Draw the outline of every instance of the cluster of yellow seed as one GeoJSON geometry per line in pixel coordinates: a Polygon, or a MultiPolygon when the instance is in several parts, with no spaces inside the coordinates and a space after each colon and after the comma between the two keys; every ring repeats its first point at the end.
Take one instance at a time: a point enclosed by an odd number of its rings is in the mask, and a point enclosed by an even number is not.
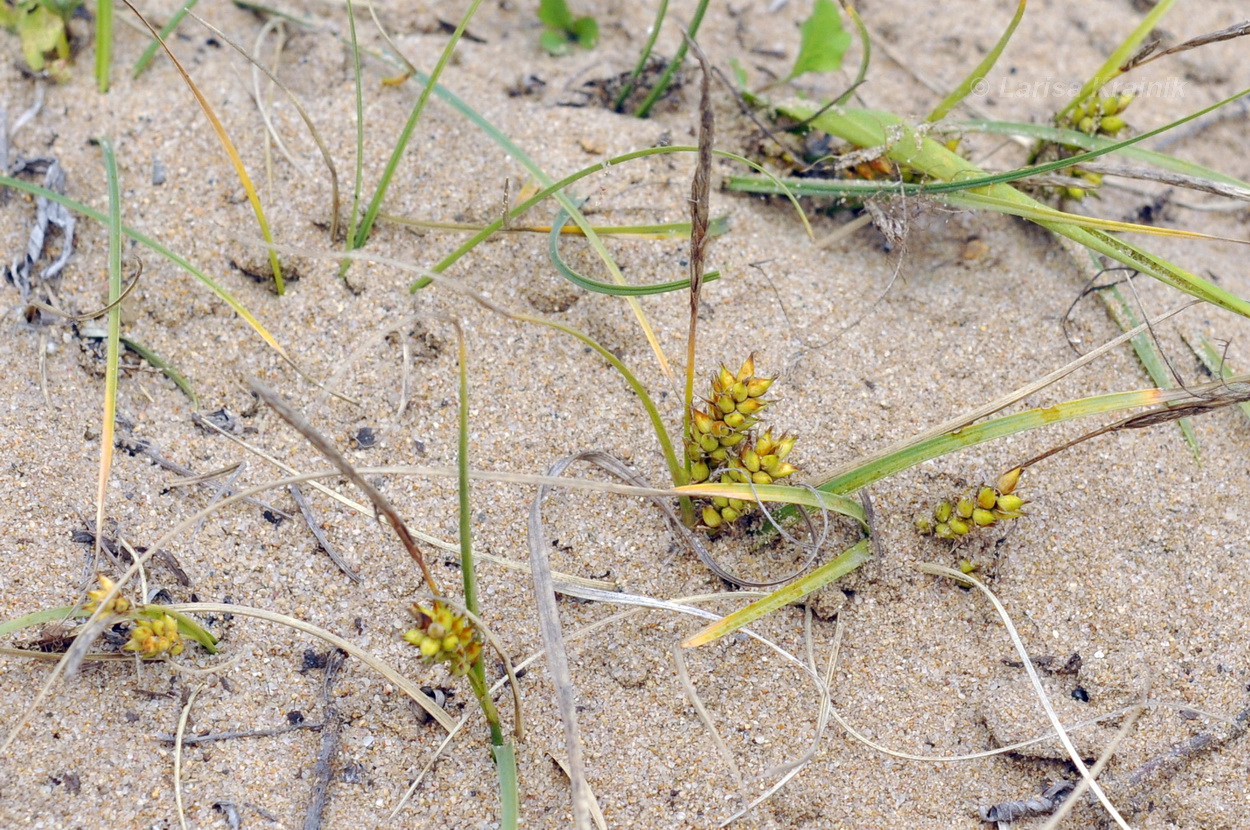
{"type": "MultiPolygon", "coordinates": [[[[692,412],[691,435],[687,442],[692,484],[716,479],[737,483],[771,484],[796,472],[797,468],[785,460],[793,448],[796,437],[784,434],[774,439],[770,429],[757,436],[752,431],[759,421],[756,416],[770,403],[762,397],[772,385],[774,378],[755,377],[754,355],[746,359],[736,374],[722,366],[712,379],[707,411],[696,409],[692,412]]],[[[743,500],[717,497],[700,510],[703,525],[714,531],[735,521],[747,511],[749,504],[743,500]]]]}
{"type": "Polygon", "coordinates": [[[140,619],[131,632],[130,639],[122,649],[134,651],[143,659],[153,659],[165,655],[176,656],[183,651],[184,644],[178,629],[176,619],[168,614],[164,614],[154,619],[140,619]]]}
{"type": "Polygon", "coordinates": [[[404,639],[418,647],[427,662],[447,662],[452,675],[463,676],[481,656],[482,645],[477,629],[469,620],[443,603],[435,600],[430,607],[415,604],[408,609],[417,622],[417,627],[405,632],[404,639]]]}
{"type": "Polygon", "coordinates": [[[1091,135],[1099,134],[1114,137],[1128,126],[1122,114],[1136,96],[1127,93],[1104,97],[1092,97],[1079,104],[1065,119],[1064,125],[1073,127],[1081,132],[1091,135]]]}
{"type": "Polygon", "coordinates": [[[974,497],[966,496],[954,504],[945,501],[937,505],[931,518],[922,516],[916,523],[917,529],[924,534],[932,534],[945,539],[955,539],[966,535],[979,528],[990,526],[1001,520],[1016,518],[1022,515],[1022,508],[1026,502],[1014,492],[1021,474],[1022,468],[1015,468],[999,478],[995,486],[983,486],[974,497]]]}
{"type": "MultiPolygon", "coordinates": [[[[1113,138],[1129,126],[1121,114],[1135,98],[1130,92],[1104,97],[1091,97],[1075,107],[1073,111],[1060,122],[1060,126],[1071,128],[1090,135],[1103,135],[1113,138]]],[[[1081,170],[1078,166],[1065,171],[1070,175],[1088,181],[1091,187],[1099,187],[1102,182],[1101,174],[1081,170]]],[[[1073,185],[1062,188],[1063,194],[1069,198],[1079,200],[1087,196],[1087,187],[1073,185]]]]}
{"type": "MultiPolygon", "coordinates": [[[[94,612],[101,600],[111,592],[115,585],[115,581],[100,573],[98,579],[100,587],[95,590],[87,592],[88,600],[83,609],[88,612],[94,612]]],[[[131,609],[131,602],[119,595],[116,596],[104,606],[104,614],[124,614],[131,609]]]]}

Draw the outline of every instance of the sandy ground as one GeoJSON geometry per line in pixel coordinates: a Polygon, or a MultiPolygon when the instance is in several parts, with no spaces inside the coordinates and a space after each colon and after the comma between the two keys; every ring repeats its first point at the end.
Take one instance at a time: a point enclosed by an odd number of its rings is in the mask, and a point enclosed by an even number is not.
{"type": "MultiPolygon", "coordinates": [[[[873,486],[882,554],[826,598],[846,628],[832,691],[835,708],[862,734],[895,751],[949,758],[1043,733],[1046,721],[985,598],[916,572],[912,563],[977,560],[1034,655],[1054,657],[1042,679],[1067,723],[1154,700],[1106,771],[1106,789],[1137,828],[1234,828],[1250,823],[1250,764],[1243,737],[1137,786],[1129,779],[1142,765],[1218,724],[1190,709],[1231,716],[1250,705],[1250,422],[1230,408],[1198,419],[1199,463],[1173,424],[1103,437],[1036,467],[1024,479],[1030,517],[958,550],[913,532],[915,514],[1095,425],[1067,424],[929,462],[873,486]]],[[[248,204],[208,125],[167,60],[134,81],[128,71],[147,38],[120,26],[114,90],[96,93],[84,52],[70,84],[44,86],[44,109],[11,139],[12,157],[57,156],[73,197],[103,210],[106,181],[94,137],[110,136],[118,148],[125,221],[189,258],[251,309],[312,378],[331,380],[358,404],[325,399],[202,285],[142,247],[143,279],[124,305],[124,332],[175,363],[194,383],[201,411],[233,412],[239,435],[300,471],[326,468],[311,447],[252,399],[242,379],[251,374],[280,389],[359,466],[455,464],[456,352],[448,315],[463,321],[471,345],[473,466],[537,474],[561,456],[593,447],[621,456],[659,484],[664,464],[636,400],[612,369],[567,335],[503,320],[441,287],[410,296],[410,272],[360,263],[344,284],[326,260],[290,258],[299,278],[283,298],[246,273],[264,266],[248,204]],[[366,450],[352,440],[366,426],[379,438],[366,450]]],[[[1061,245],[1016,219],[910,206],[905,244],[890,246],[871,228],[816,250],[784,203],[715,190],[713,213],[728,215],[732,232],[710,245],[709,262],[726,276],[705,290],[699,375],[754,350],[762,372],[780,372],[772,423],[802,436],[794,455],[808,479],[1009,391],[1073,358],[1060,321],[1087,279],[1061,245]]],[[[176,827],[171,744],[184,698],[198,687],[188,731],[266,730],[325,717],[321,670],[300,671],[313,637],[261,621],[215,615],[205,621],[224,641],[219,658],[191,647],[178,662],[211,671],[192,676],[163,665],[97,664],[51,691],[0,761],[0,812],[5,827],[176,827]]],[[[689,670],[746,781],[741,790],[681,689],[669,649],[699,623],[651,611],[571,645],[589,775],[610,827],[713,827],[772,783],[756,776],[805,752],[817,718],[817,695],[803,675],[757,644],[734,638],[688,655],[689,670]]],[[[91,583],[91,546],[73,539],[94,512],[103,392],[102,349],[79,324],[27,325],[14,286],[3,287],[0,618],[76,602],[91,583]]],[[[420,577],[393,537],[356,511],[311,493],[322,527],[364,581],[354,585],[331,563],[301,521],[270,522],[256,506],[228,506],[169,546],[191,583],[156,564],[146,579],[174,601],[230,602],[289,614],[347,637],[427,686],[446,690],[451,715],[474,709],[467,687],[418,662],[400,636],[420,577]]],[[[696,97],[690,84],[645,122],[589,106],[583,84],[628,70],[650,22],[650,4],[575,1],[604,27],[600,47],[557,60],[539,52],[532,3],[484,3],[444,82],[556,177],[633,148],[691,140],[696,97]]],[[[461,733],[396,818],[386,819],[444,735],[386,681],[351,659],[332,685],[332,705],[345,719],[323,826],[493,827],[498,817],[496,786],[480,721],[461,733]]],[[[1030,796],[1073,772],[1055,747],[960,762],[906,761],[863,746],[833,726],[810,765],[736,827],[975,827],[977,805],[1030,796]]],[[[303,170],[267,148],[246,62],[189,21],[173,42],[257,178],[281,243],[330,251],[328,177],[293,108],[276,95],[274,124],[303,170]]],[[[724,590],[672,537],[652,507],[616,496],[576,491],[549,499],[553,567],[665,599],[724,590]]],[[[1006,2],[865,0],[860,12],[906,71],[878,49],[862,102],[921,118],[946,89],[991,46],[1011,14],[1006,2]]],[[[181,788],[189,827],[226,827],[232,803],[246,828],[299,827],[311,799],[321,735],[305,730],[187,747],[181,788]]],[[[1039,120],[1059,105],[1047,85],[1080,83],[1142,15],[1137,3],[1036,1],[976,105],[993,118],[1039,120]]],[[[679,405],[623,301],[570,289],[553,272],[542,235],[510,235],[481,246],[449,273],[510,309],[548,314],[589,333],[634,367],[674,424],[679,405]]],[[[387,201],[387,212],[431,221],[487,222],[525,182],[524,171],[460,115],[435,101],[422,119],[387,201]]],[[[244,461],[239,487],[275,480],[283,473],[192,422],[192,403],[160,374],[128,357],[118,399],[123,434],[200,473],[244,461]]],[[[355,150],[352,73],[342,8],[312,2],[295,8],[325,25],[318,33],[289,27],[278,72],[311,110],[349,191],[355,150]]],[[[712,9],[699,39],[718,66],[737,58],[757,80],[788,70],[807,4],[738,0],[712,9]]],[[[212,497],[143,457],[117,455],[105,509],[112,536],[146,547],[212,497]]],[[[569,826],[569,788],[551,758],[565,755],[548,676],[537,666],[521,680],[530,732],[518,748],[525,826],[569,826]]],[[[684,217],[690,159],[668,156],[595,175],[578,190],[597,222],[673,221],[684,217]]],[[[1244,42],[1234,41],[1150,65],[1142,74],[1172,91],[1134,103],[1130,121],[1144,129],[1211,103],[1243,85],[1244,42]]],[[[517,660],[540,646],[527,577],[481,565],[483,616],[517,660]]],[[[475,542],[480,551],[521,561],[531,487],[480,483],[473,492],[475,542]]],[[[419,89],[379,85],[389,67],[366,61],[364,177],[371,188],[419,89]]],[[[373,477],[415,529],[455,542],[455,482],[438,477],[373,477]]],[[[383,3],[378,12],[408,56],[430,69],[463,3],[383,3]]],[[[1186,383],[1203,380],[1178,333],[1230,340],[1229,363],[1250,367],[1246,320],[1201,306],[1160,327],[1160,336],[1186,383]]],[[[62,307],[81,312],[104,304],[106,229],[82,220],[71,265],[51,284],[62,307]]],[[[1152,385],[1126,347],[1023,403],[1032,406],[1152,385]]],[[[1242,246],[1148,239],[1151,249],[1250,297],[1242,246]]],[[[1235,117],[1183,138],[1175,153],[1250,179],[1244,119],[1235,117]]],[[[368,251],[426,268],[455,247],[458,236],[380,224],[368,251]]],[[[684,274],[685,242],[609,242],[630,280],[676,279],[684,274]]],[[[48,664],[6,656],[0,663],[0,723],[8,734],[49,674],[48,664]]],[[[1232,2],[1185,3],[1163,25],[1172,42],[1235,23],[1245,11],[1232,2]]],[[[665,351],[680,368],[687,301],[678,293],[641,300],[665,351]]],[[[17,39],[9,36],[0,82],[10,122],[35,99],[38,85],[16,69],[17,39]]],[[[1167,224],[1248,237],[1241,212],[1197,212],[1167,204],[1167,224]]],[[[35,208],[27,196],[9,194],[0,233],[6,257],[22,252],[35,208]]],[[[1098,301],[1082,301],[1069,327],[1086,349],[1118,334],[1098,301]]],[[[753,152],[759,144],[722,89],[717,100],[721,146],[753,152]]],[[[716,554],[747,572],[780,575],[793,562],[723,542],[716,554]]],[[[802,611],[787,608],[756,629],[802,656],[802,611]]],[[[251,45],[262,21],[216,3],[204,12],[233,37],[251,45]]],[[[1129,219],[1161,192],[1112,192],[1088,209],[1129,219]]],[[[570,632],[619,609],[563,601],[563,623],[570,632]]],[[[1139,280],[1140,300],[1152,315],[1181,303],[1181,294],[1139,280]]],[[[694,3],[677,0],[657,48],[670,55],[694,3]]],[[[1019,151],[982,139],[971,146],[991,166],[1018,163],[1019,151]]],[[[1094,757],[1115,733],[1115,722],[1078,733],[1081,750],[1094,757]]],[[[801,79],[813,97],[843,89],[848,76],[801,79]]],[[[1102,809],[1082,802],[1066,827],[1102,826],[1102,809]]],[[[826,660],[835,626],[816,621],[816,659],[826,660]]],[[[843,214],[814,219],[819,238],[848,220],[843,214]]],[[[571,262],[589,272],[593,257],[570,241],[571,262]]],[[[267,501],[295,513],[290,495],[276,491],[267,501]]],[[[164,21],[174,4],[149,6],[164,21]]]]}

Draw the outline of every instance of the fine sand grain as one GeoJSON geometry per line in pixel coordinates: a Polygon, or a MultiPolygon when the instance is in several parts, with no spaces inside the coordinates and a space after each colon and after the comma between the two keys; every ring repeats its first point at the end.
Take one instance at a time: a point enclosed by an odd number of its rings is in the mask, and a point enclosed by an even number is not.
{"type": "MultiPolygon", "coordinates": [[[[1029,514],[962,547],[915,534],[914,516],[1099,423],[1066,423],[928,462],[872,486],[880,555],[817,603],[840,610],[844,636],[831,694],[836,710],[865,737],[899,752],[948,758],[1043,734],[1048,723],[997,617],[981,595],[915,571],[914,563],[973,561],[1009,611],[1065,723],[1153,701],[1104,773],[1104,787],[1135,828],[1241,828],[1250,823],[1248,739],[1231,740],[1138,784],[1133,772],[1203,732],[1228,733],[1202,712],[1231,717],[1250,706],[1250,420],[1233,407],[1194,420],[1202,458],[1197,461],[1174,423],[1104,436],[1031,468],[1022,484],[1029,514]]],[[[261,190],[277,240],[306,254],[283,257],[295,279],[283,298],[272,293],[252,211],[209,126],[167,58],[130,80],[147,35],[119,24],[113,91],[97,93],[86,47],[67,85],[37,84],[18,70],[18,39],[6,34],[0,89],[10,125],[41,94],[43,110],[9,139],[9,158],[57,157],[71,197],[104,210],[107,190],[96,137],[116,143],[125,221],[195,262],[257,315],[305,372],[356,401],[348,405],[305,381],[204,286],[139,245],[143,279],[123,305],[123,332],[174,363],[194,384],[201,412],[233,412],[236,434],[301,472],[329,465],[248,392],[249,375],[284,393],[355,465],[455,468],[457,435],[455,317],[469,337],[473,467],[538,475],[560,457],[593,447],[618,455],[659,485],[667,474],[651,428],[621,376],[574,338],[493,314],[443,286],[410,295],[413,272],[360,261],[342,282],[331,259],[329,184],[316,149],[288,101],[274,93],[271,119],[302,171],[267,144],[246,61],[189,19],[170,43],[223,121],[261,190]],[[368,426],[377,443],[362,449],[354,437],[368,426]]],[[[1022,221],[919,204],[895,205],[907,235],[893,245],[869,227],[828,248],[814,248],[785,202],[721,191],[733,164],[716,161],[712,211],[731,224],[707,254],[723,278],[704,287],[698,377],[754,351],[762,373],[779,373],[770,422],[801,436],[793,455],[808,480],[1018,387],[1075,358],[1060,321],[1088,279],[1069,250],[1022,221]]],[[[313,637],[242,615],[207,617],[224,650],[215,658],[192,646],[178,661],[210,673],[180,674],[163,664],[91,663],[40,703],[0,762],[2,827],[175,828],[172,735],[192,689],[189,734],[272,729],[326,718],[322,669],[302,670],[313,637]]],[[[684,693],[669,651],[701,623],[648,610],[569,644],[589,779],[611,828],[714,827],[773,783],[758,776],[806,751],[818,716],[818,696],[804,675],[755,642],[732,637],[686,655],[689,673],[745,781],[741,790],[684,693]]],[[[6,284],[0,366],[0,619],[76,602],[92,584],[91,545],[74,539],[94,515],[103,399],[103,348],[86,323],[26,324],[16,287],[6,284]]],[[[168,545],[190,581],[155,563],[146,584],[176,602],[229,602],[289,614],[339,634],[445,695],[452,717],[475,710],[468,686],[420,663],[400,636],[421,578],[393,535],[365,515],[305,489],[323,531],[362,580],[356,585],[330,561],[301,520],[271,521],[258,506],[229,505],[168,545]]],[[[559,60],[540,53],[533,2],[485,2],[442,80],[556,178],[614,155],[663,142],[694,142],[697,74],[645,121],[607,112],[586,84],[628,71],[654,14],[652,4],[569,0],[601,22],[602,44],[559,60]]],[[[323,827],[497,827],[497,786],[480,717],[471,720],[393,820],[387,818],[445,735],[397,690],[357,660],[346,661],[329,692],[342,726],[323,827]]],[[[734,825],[751,828],[978,827],[977,806],[1032,796],[1074,772],[1054,742],[1007,755],[960,762],[906,761],[864,746],[833,725],[809,765],[783,789],[734,825]]],[[[572,489],[547,500],[552,567],[666,600],[727,589],[678,543],[648,502],[572,489]]],[[[859,10],[880,40],[861,102],[918,119],[990,49],[1011,15],[1007,2],[866,0],[859,10]]],[[[186,746],[180,764],[188,827],[225,827],[236,809],[245,828],[301,827],[316,784],[320,733],[297,731],[186,746]]],[[[975,105],[990,118],[1041,121],[1062,102],[1050,93],[1084,80],[1144,13],[1130,0],[1036,0],[975,105]]],[[[508,309],[550,316],[587,332],[635,369],[673,425],[681,406],[623,300],[570,288],[551,268],[545,235],[508,233],[480,246],[448,273],[508,309]]],[[[424,114],[385,204],[387,213],[430,221],[487,223],[528,184],[524,170],[459,114],[435,99],[424,114]]],[[[288,27],[280,57],[269,37],[261,53],[311,112],[349,194],[355,149],[353,72],[341,3],[295,4],[321,28],[288,27]]],[[[158,372],[128,355],[120,384],[118,434],[200,474],[243,461],[235,486],[254,486],[285,474],[192,421],[192,403],[158,372]]],[[[564,743],[550,680],[540,661],[520,680],[530,734],[518,746],[523,826],[556,829],[572,822],[564,743]]],[[[214,497],[145,457],[119,451],[108,483],[107,532],[142,550],[214,497]]],[[[698,39],[717,67],[738,59],[756,83],[789,70],[808,3],[714,3],[698,39]]],[[[684,220],[693,161],[672,154],[605,171],[575,189],[596,224],[684,220]]],[[[1156,62],[1140,71],[1169,91],[1134,102],[1130,121],[1143,130],[1208,105],[1245,85],[1246,41],[1236,40],[1156,62]]],[[[1141,184],[1078,207],[1113,219],[1137,219],[1145,205],[1164,224],[1246,239],[1245,212],[1184,209],[1213,199],[1141,184]]],[[[528,576],[483,561],[482,616],[517,661],[541,647],[528,576]]],[[[454,476],[370,475],[413,527],[455,547],[458,517],[454,476]]],[[[531,485],[477,483],[472,519],[477,550],[522,562],[531,485]]],[[[1162,324],[1157,334],[1185,384],[1205,381],[1181,335],[1227,342],[1230,366],[1250,368],[1250,324],[1204,305],[1162,324]]],[[[395,69],[366,58],[364,178],[370,192],[420,88],[380,84],[395,69]]],[[[378,13],[402,51],[428,72],[465,4],[378,2],[378,13]]],[[[78,313],[103,306],[106,293],[106,228],[82,219],[69,266],[52,284],[59,306],[78,313]]],[[[1153,386],[1126,346],[1022,403],[1023,407],[1153,386]]],[[[1144,238],[1142,245],[1250,298],[1245,245],[1144,238]]],[[[1250,179],[1243,109],[1177,139],[1171,153],[1250,179]]],[[[366,251],[428,269],[464,236],[379,223],[366,251]]],[[[608,242],[631,282],[684,277],[685,240],[608,242]]],[[[8,734],[49,676],[50,662],[0,657],[0,728],[8,734]]],[[[1245,15],[1239,2],[1179,3],[1159,34],[1171,42],[1226,27],[1245,15]]],[[[681,371],[688,303],[682,293],[641,298],[666,354],[681,371]]],[[[719,147],[757,154],[765,145],[722,87],[714,85],[719,147]]],[[[8,260],[24,251],[35,203],[11,192],[0,206],[0,244],[8,260]]],[[[1067,329],[1085,351],[1120,333],[1094,297],[1076,306],[1067,329]]],[[[716,556],[748,573],[778,576],[795,564],[721,541],[716,556]]],[[[790,607],[754,629],[803,658],[803,612],[790,607]]],[[[225,3],[198,10],[249,48],[263,20],[225,3]]],[[[968,144],[977,161],[1002,170],[1022,162],[1021,147],[981,138],[968,144]]],[[[675,0],[656,49],[671,56],[695,4],[675,0]]],[[[561,600],[568,633],[623,609],[561,600]]],[[[1181,294],[1141,278],[1139,300],[1152,316],[1184,302],[1181,294]]],[[[814,98],[840,93],[851,75],[800,78],[799,91],[814,98]]],[[[1091,760],[1115,735],[1117,720],[1074,734],[1091,760]]],[[[1083,800],[1065,826],[1102,827],[1106,813],[1083,800]]],[[[426,546],[439,577],[456,585],[455,553],[426,546]]],[[[573,267],[603,276],[586,245],[564,243],[573,267]]],[[[814,623],[816,660],[823,665],[834,637],[833,621],[814,623]]],[[[817,239],[848,221],[847,214],[816,214],[817,239]]],[[[287,491],[261,496],[278,510],[299,514],[287,491]]],[[[545,202],[523,222],[549,224],[556,208],[545,202]]],[[[161,0],[144,7],[160,23],[177,5],[161,0]]],[[[360,37],[382,46],[365,14],[360,37]]]]}

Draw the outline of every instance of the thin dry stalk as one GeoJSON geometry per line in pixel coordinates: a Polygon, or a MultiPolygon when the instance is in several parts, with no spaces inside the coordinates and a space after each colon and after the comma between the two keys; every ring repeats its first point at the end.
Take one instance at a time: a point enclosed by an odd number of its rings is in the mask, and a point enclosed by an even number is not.
{"type": "Polygon", "coordinates": [[[379,512],[388,519],[402,543],[421,571],[427,585],[434,594],[438,595],[442,593],[427,565],[423,554],[402,518],[385,497],[359,474],[351,463],[297,411],[275,392],[254,378],[250,378],[248,382],[253,392],[330,461],[369,498],[379,512]]]}

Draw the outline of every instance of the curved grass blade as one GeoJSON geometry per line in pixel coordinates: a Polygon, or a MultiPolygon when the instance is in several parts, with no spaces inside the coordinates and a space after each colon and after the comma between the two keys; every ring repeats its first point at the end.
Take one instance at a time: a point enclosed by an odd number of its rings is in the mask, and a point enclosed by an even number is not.
{"type": "Polygon", "coordinates": [[[179,370],[157,353],[143,344],[131,338],[123,336],[120,339],[122,344],[133,351],[153,367],[158,369],[178,387],[191,401],[193,408],[198,409],[199,405],[198,399],[190,382],[179,370]]]}
{"type": "Polygon", "coordinates": [[[104,514],[113,454],[119,367],[121,310],[119,301],[123,290],[120,192],[115,154],[111,140],[106,137],[99,141],[106,173],[108,198],[107,234],[108,242],[107,265],[109,292],[108,330],[103,417],[100,433],[101,450],[97,482],[94,549],[96,559],[100,556],[103,533],[99,529],[104,527],[104,514]]]}
{"type": "MultiPolygon", "coordinates": [[[[560,207],[549,232],[549,254],[554,267],[565,279],[589,291],[616,296],[638,296],[658,294],[687,289],[691,286],[689,278],[648,285],[620,285],[601,282],[589,278],[572,269],[563,259],[560,253],[560,240],[562,233],[570,218],[564,209],[560,207]]],[[[713,281],[720,278],[719,271],[713,271],[703,275],[704,281],[713,281]]]]}
{"type": "MultiPolygon", "coordinates": [[[[181,22],[189,11],[197,4],[199,0],[186,0],[163,27],[159,31],[159,36],[161,40],[169,37],[181,22]]],[[[156,53],[160,48],[160,41],[153,41],[143,52],[135,64],[131,77],[137,79],[152,61],[156,53]]]]}
{"type": "Polygon", "coordinates": [[[708,626],[681,642],[681,648],[695,648],[714,641],[731,633],[780,608],[798,601],[855,570],[871,558],[869,539],[863,539],[827,563],[808,574],[708,626]]]}
{"type": "Polygon", "coordinates": [[[936,122],[943,118],[970,94],[978,84],[984,83],[985,78],[990,72],[1014,33],[1024,14],[1027,0],[1020,0],[1016,11],[1007,28],[994,46],[971,73],[930,113],[925,121],[936,122]]]}
{"type": "MultiPolygon", "coordinates": [[[[591,227],[599,236],[656,240],[682,239],[689,237],[691,226],[689,222],[672,222],[630,225],[596,225],[591,227]]],[[[394,224],[422,229],[476,233],[482,231],[482,225],[468,223],[429,221],[381,213],[378,220],[394,224]]],[[[539,233],[548,234],[552,232],[552,225],[520,226],[509,224],[499,230],[504,233],[539,233]]],[[[712,219],[709,225],[708,237],[724,236],[729,230],[728,216],[723,214],[712,219]]],[[[566,225],[559,231],[565,236],[585,236],[580,228],[566,225]]]]}
{"type": "Polygon", "coordinates": [[[861,45],[861,54],[860,61],[856,76],[845,92],[834,101],[834,105],[843,105],[850,100],[856,89],[865,81],[871,58],[871,37],[862,19],[854,7],[848,3],[844,3],[843,7],[855,26],[861,45]]]}
{"type": "MultiPolygon", "coordinates": [[[[648,148],[623,154],[582,169],[556,182],[547,181],[543,188],[525,201],[510,210],[506,216],[495,220],[482,228],[458,248],[434,265],[430,270],[435,274],[444,273],[449,267],[490,236],[504,228],[505,224],[520,216],[534,206],[548,198],[555,198],[571,217],[579,215],[568,211],[568,206],[576,207],[562,191],[570,185],[599,171],[636,159],[656,155],[684,152],[695,153],[698,148],[691,146],[669,146],[648,148]]],[[[774,192],[785,195],[794,207],[810,239],[814,236],[806,216],[796,196],[786,184],[757,163],[737,154],[714,149],[712,154],[742,163],[760,172],[771,185],[776,188],[774,192]]],[[[410,289],[415,292],[429,285],[431,278],[425,277],[414,282],[410,289]]],[[[585,227],[579,225],[579,231],[585,236],[585,227]]]]}
{"type": "MultiPolygon", "coordinates": [[[[257,193],[240,156],[212,107],[157,31],[129,0],[123,0],[157,40],[175,66],[208,119],[224,150],[232,164],[254,212],[262,235],[266,242],[273,243],[273,237],[257,193]]],[[[270,248],[269,257],[276,292],[280,295],[284,294],[285,286],[280,265],[276,252],[270,248]]]]}
{"type": "MultiPolygon", "coordinates": [[[[262,339],[288,362],[295,365],[288,353],[250,311],[206,274],[183,257],[144,234],[126,225],[120,225],[121,233],[157,253],[177,265],[202,283],[243,318],[262,339]]],[[[0,175],[0,186],[8,187],[56,202],[78,213],[103,223],[110,221],[107,214],[55,192],[34,184],[8,176],[0,175]]]]}

